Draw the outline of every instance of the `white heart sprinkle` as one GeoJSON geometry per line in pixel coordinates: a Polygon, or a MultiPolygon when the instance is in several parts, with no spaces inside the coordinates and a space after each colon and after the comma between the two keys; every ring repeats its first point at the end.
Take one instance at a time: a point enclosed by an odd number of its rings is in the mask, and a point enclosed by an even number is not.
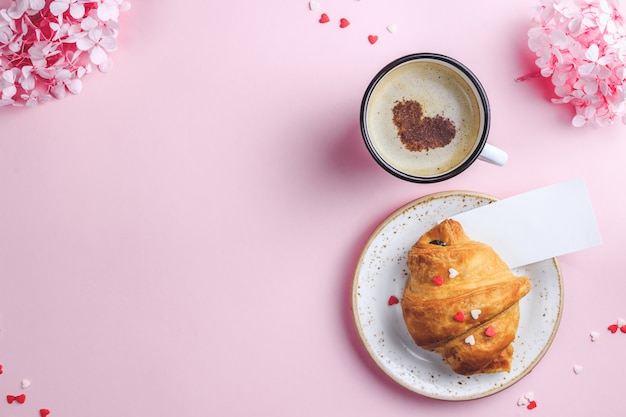
{"type": "Polygon", "coordinates": [[[309,2],[309,6],[310,10],[315,10],[319,8],[320,6],[319,2],[315,1],[316,0],[312,0],[309,2]]]}
{"type": "Polygon", "coordinates": [[[581,365],[574,365],[573,368],[574,373],[578,375],[579,374],[582,372],[583,368],[581,365]]]}
{"type": "Polygon", "coordinates": [[[527,400],[525,396],[520,396],[517,402],[518,407],[519,406],[525,406],[529,404],[529,400],[527,400]]]}
{"type": "Polygon", "coordinates": [[[470,311],[472,318],[476,320],[479,317],[482,312],[480,309],[474,309],[470,311]]]}
{"type": "Polygon", "coordinates": [[[625,320],[620,318],[621,319],[618,319],[617,323],[620,328],[624,326],[625,324],[626,326],[626,322],[625,320]]]}
{"type": "Polygon", "coordinates": [[[525,398],[529,401],[533,401],[534,399],[534,393],[532,392],[528,392],[525,396],[525,398]]]}
{"type": "Polygon", "coordinates": [[[389,33],[395,33],[397,30],[397,25],[395,24],[391,24],[387,26],[387,29],[389,33]]]}
{"type": "Polygon", "coordinates": [[[593,330],[590,334],[591,340],[593,342],[597,341],[600,336],[598,332],[594,331],[593,330]]]}
{"type": "Polygon", "coordinates": [[[28,388],[31,384],[31,382],[27,379],[23,379],[21,382],[21,387],[24,389],[28,388]]]}
{"type": "Polygon", "coordinates": [[[472,346],[475,345],[475,339],[473,335],[469,335],[469,336],[465,338],[465,343],[472,345],[472,346]]]}
{"type": "Polygon", "coordinates": [[[458,276],[459,272],[453,268],[449,268],[449,278],[456,278],[454,277],[458,276]]]}

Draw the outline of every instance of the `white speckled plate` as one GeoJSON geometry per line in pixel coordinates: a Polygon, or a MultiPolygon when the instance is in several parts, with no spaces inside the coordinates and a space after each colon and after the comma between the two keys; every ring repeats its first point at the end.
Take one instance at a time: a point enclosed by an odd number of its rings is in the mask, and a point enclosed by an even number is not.
{"type": "Polygon", "coordinates": [[[356,268],[352,290],[354,316],[357,328],[364,346],[379,367],[399,384],[421,395],[444,400],[465,400],[481,398],[505,389],[518,381],[537,365],[548,349],[556,333],[560,320],[562,308],[562,279],[556,258],[514,269],[513,274],[531,277],[531,290],[520,302],[521,317],[514,346],[515,350],[511,371],[492,374],[481,374],[468,377],[454,373],[438,354],[427,351],[415,345],[404,323],[400,304],[388,305],[389,296],[395,295],[400,300],[408,277],[406,254],[420,236],[443,219],[498,200],[491,196],[474,192],[457,191],[433,194],[414,201],[400,208],[386,219],[374,232],[364,247],[356,268]]]}

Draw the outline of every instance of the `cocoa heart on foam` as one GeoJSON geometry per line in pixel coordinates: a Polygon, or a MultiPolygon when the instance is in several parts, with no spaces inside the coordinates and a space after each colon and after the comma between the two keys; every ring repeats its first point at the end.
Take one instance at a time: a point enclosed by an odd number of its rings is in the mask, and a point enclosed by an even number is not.
{"type": "Polygon", "coordinates": [[[451,120],[440,115],[432,117],[425,117],[422,106],[419,102],[412,100],[404,100],[396,103],[393,109],[393,121],[398,131],[401,141],[408,150],[413,151],[422,151],[442,147],[450,143],[454,138],[456,134],[456,128],[454,124],[451,120]]]}

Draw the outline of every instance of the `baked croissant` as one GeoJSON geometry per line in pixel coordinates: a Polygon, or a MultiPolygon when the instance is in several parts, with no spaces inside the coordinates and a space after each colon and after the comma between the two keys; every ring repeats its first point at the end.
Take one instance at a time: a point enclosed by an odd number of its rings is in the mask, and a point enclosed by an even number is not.
{"type": "Polygon", "coordinates": [[[448,218],[427,232],[409,250],[407,262],[410,276],[401,301],[403,316],[409,332],[417,345],[440,354],[454,372],[464,375],[510,371],[513,352],[513,345],[519,322],[519,300],[530,291],[530,280],[526,277],[516,277],[491,247],[483,243],[470,240],[459,223],[448,218]]]}

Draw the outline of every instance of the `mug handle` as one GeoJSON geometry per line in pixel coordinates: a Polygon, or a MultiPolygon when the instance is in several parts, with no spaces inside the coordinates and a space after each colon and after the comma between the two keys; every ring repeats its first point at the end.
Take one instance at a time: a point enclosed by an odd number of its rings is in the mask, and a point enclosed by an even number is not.
{"type": "Polygon", "coordinates": [[[508,159],[508,155],[505,151],[490,144],[486,143],[481,153],[478,158],[483,161],[491,163],[499,166],[503,166],[507,163],[508,159]]]}

